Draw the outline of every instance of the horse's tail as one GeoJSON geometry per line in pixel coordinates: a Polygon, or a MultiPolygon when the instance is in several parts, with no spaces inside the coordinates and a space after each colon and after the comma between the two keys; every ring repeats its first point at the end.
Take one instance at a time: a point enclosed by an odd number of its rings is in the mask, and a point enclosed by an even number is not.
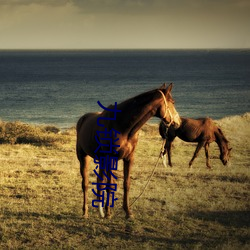
{"type": "Polygon", "coordinates": [[[167,129],[164,123],[163,122],[162,120],[159,125],[159,132],[162,138],[163,139],[167,139],[167,129]]]}

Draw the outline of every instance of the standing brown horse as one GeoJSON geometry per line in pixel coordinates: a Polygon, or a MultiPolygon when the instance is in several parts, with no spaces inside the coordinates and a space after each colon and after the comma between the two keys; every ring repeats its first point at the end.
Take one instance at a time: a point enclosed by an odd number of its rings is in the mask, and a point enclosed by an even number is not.
{"type": "MultiPolygon", "coordinates": [[[[198,119],[182,118],[181,116],[181,124],[178,129],[171,126],[167,129],[164,123],[160,122],[159,131],[162,138],[166,140],[163,153],[162,151],[162,156],[166,156],[165,155],[167,151],[168,157],[168,163],[172,168],[171,155],[171,147],[174,140],[176,136],[177,136],[184,141],[189,142],[199,142],[193,156],[189,164],[190,168],[192,165],[194,160],[198,155],[200,150],[204,145],[205,151],[207,168],[211,168],[209,160],[209,144],[214,141],[218,144],[220,151],[220,160],[222,161],[223,165],[227,164],[229,159],[231,148],[228,147],[228,141],[223,134],[220,128],[218,128],[210,118],[202,118],[198,119]]],[[[163,160],[164,165],[166,165],[166,159],[163,160]]]]}
{"type": "MultiPolygon", "coordinates": [[[[86,114],[80,118],[77,124],[77,143],[76,148],[78,160],[80,161],[80,171],[82,176],[83,202],[83,211],[84,217],[88,217],[88,206],[87,201],[88,197],[87,193],[88,189],[88,180],[89,160],[97,155],[94,151],[99,146],[95,139],[96,131],[104,130],[105,129],[97,125],[98,119],[103,119],[102,124],[109,130],[113,129],[121,133],[115,135],[120,139],[116,142],[120,146],[116,148],[118,159],[123,159],[124,165],[124,190],[123,207],[126,213],[126,217],[129,218],[133,216],[129,206],[130,175],[134,156],[134,152],[138,139],[138,130],[145,124],[147,120],[154,116],[161,118],[164,123],[169,123],[176,127],[180,126],[180,118],[174,106],[174,101],[171,96],[172,84],[170,84],[167,88],[166,83],[159,88],[139,95],[133,98],[127,100],[117,105],[117,109],[122,112],[117,112],[115,121],[106,119],[115,116],[112,112],[105,110],[101,113],[90,113],[86,114]]],[[[110,217],[110,208],[106,203],[105,210],[106,217],[110,217]]],[[[102,208],[99,202],[99,210],[102,216],[103,215],[102,208]]],[[[112,105],[107,108],[111,109],[115,107],[112,105]]],[[[112,180],[108,182],[112,184],[112,180]]]]}

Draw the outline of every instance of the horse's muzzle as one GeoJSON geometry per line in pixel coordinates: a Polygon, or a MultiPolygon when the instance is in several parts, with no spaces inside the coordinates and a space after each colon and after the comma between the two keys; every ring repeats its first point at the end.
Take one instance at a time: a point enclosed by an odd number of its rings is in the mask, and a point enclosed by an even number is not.
{"type": "Polygon", "coordinates": [[[172,121],[172,124],[176,130],[177,129],[181,126],[181,120],[179,116],[178,119],[174,119],[173,123],[172,121]]]}
{"type": "Polygon", "coordinates": [[[180,127],[181,123],[179,123],[173,122],[172,124],[174,128],[174,129],[178,129],[180,127]]]}
{"type": "Polygon", "coordinates": [[[222,162],[224,166],[228,166],[228,161],[227,160],[223,160],[222,162]]]}
{"type": "Polygon", "coordinates": [[[181,126],[181,124],[182,121],[178,113],[176,113],[176,115],[174,117],[172,124],[176,130],[177,129],[181,126]]]}

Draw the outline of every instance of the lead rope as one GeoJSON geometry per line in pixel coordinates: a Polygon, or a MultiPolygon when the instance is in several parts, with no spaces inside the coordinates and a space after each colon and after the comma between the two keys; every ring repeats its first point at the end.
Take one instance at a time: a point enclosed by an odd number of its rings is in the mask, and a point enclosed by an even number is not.
{"type": "MultiPolygon", "coordinates": [[[[146,184],[144,188],[140,194],[139,193],[138,197],[128,206],[131,207],[135,204],[134,203],[138,201],[141,196],[142,196],[146,189],[151,179],[152,178],[156,168],[158,166],[160,158],[161,158],[164,151],[164,147],[165,145],[166,139],[164,139],[162,144],[160,153],[156,163],[152,171],[151,175],[150,175],[146,184]]],[[[121,213],[121,212],[121,211],[116,214],[117,215],[121,213]]]]}
{"type": "Polygon", "coordinates": [[[167,102],[166,98],[164,94],[161,90],[157,90],[162,96],[164,100],[165,106],[165,113],[163,119],[166,118],[167,114],[168,111],[170,116],[171,121],[167,124],[164,122],[166,125],[166,127],[169,127],[172,123],[174,120],[174,118],[171,112],[167,102]]]}
{"type": "MultiPolygon", "coordinates": [[[[162,144],[160,153],[156,163],[152,171],[151,175],[150,175],[146,184],[144,188],[140,194],[138,196],[129,206],[130,207],[132,207],[133,204],[138,201],[138,199],[142,196],[146,189],[151,179],[152,178],[156,168],[158,166],[160,158],[162,158],[164,150],[164,146],[165,146],[166,139],[164,139],[162,144]]],[[[171,120],[169,124],[170,126],[172,122],[173,122],[173,116],[168,106],[167,101],[165,96],[161,90],[158,90],[161,94],[164,100],[165,106],[165,114],[163,118],[165,118],[168,110],[169,113],[171,118],[171,120]]],[[[166,126],[166,134],[169,127],[169,126],[166,126]]]]}
{"type": "Polygon", "coordinates": [[[150,175],[146,184],[144,188],[137,198],[129,205],[129,207],[133,207],[131,206],[142,196],[146,189],[151,179],[152,178],[156,168],[158,166],[160,158],[162,157],[162,154],[164,149],[165,141],[166,141],[164,138],[162,145],[160,153],[156,163],[152,171],[151,175],[150,175]]]}
{"type": "MultiPolygon", "coordinates": [[[[137,202],[140,197],[142,196],[146,189],[151,179],[152,178],[156,168],[158,166],[160,158],[163,156],[164,148],[166,140],[167,139],[164,139],[162,144],[160,153],[156,163],[152,171],[151,175],[150,175],[146,184],[144,188],[140,194],[139,193],[138,197],[128,206],[131,207],[133,206],[135,202],[137,202]]],[[[165,118],[167,114],[167,112],[169,112],[171,119],[170,123],[166,125],[166,133],[173,120],[173,116],[168,106],[167,101],[165,96],[161,90],[158,90],[161,94],[164,100],[165,106],[165,114],[163,118],[165,118]]],[[[121,211],[116,214],[117,215],[121,213],[121,211]]]]}

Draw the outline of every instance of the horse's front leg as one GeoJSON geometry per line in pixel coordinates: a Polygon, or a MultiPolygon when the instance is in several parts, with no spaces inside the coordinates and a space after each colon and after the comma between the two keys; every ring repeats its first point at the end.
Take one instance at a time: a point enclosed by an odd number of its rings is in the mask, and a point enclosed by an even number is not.
{"type": "Polygon", "coordinates": [[[207,168],[211,169],[210,161],[209,152],[209,143],[207,143],[205,144],[205,148],[206,162],[207,168]]]}
{"type": "Polygon", "coordinates": [[[189,166],[191,169],[194,160],[198,155],[199,152],[204,145],[205,143],[206,142],[203,141],[199,142],[197,146],[193,156],[190,162],[189,161],[189,166]]]}
{"type": "Polygon", "coordinates": [[[86,155],[80,159],[80,172],[82,177],[82,181],[83,199],[83,214],[84,218],[88,218],[88,186],[89,182],[88,177],[89,171],[89,163],[90,157],[87,155],[86,155]]]}
{"type": "Polygon", "coordinates": [[[109,219],[110,217],[111,219],[111,208],[110,208],[114,201],[113,200],[111,189],[115,183],[114,179],[111,173],[111,170],[107,171],[100,169],[99,172],[100,180],[97,176],[97,180],[99,185],[99,189],[97,191],[99,203],[99,213],[102,218],[104,217],[109,219]],[[105,213],[104,215],[103,208],[103,204],[105,203],[105,213]],[[103,201],[105,200],[107,201],[105,202],[103,201]],[[105,171],[105,175],[104,173],[105,171]]]}
{"type": "Polygon", "coordinates": [[[129,203],[129,199],[130,181],[130,176],[134,159],[133,156],[129,158],[131,159],[123,159],[124,163],[124,192],[123,207],[124,211],[125,209],[126,214],[126,218],[133,218],[133,215],[131,209],[130,211],[129,203]]]}
{"type": "Polygon", "coordinates": [[[161,151],[160,155],[163,161],[164,166],[167,167],[166,159],[167,145],[167,140],[165,139],[164,138],[161,151]]]}
{"type": "Polygon", "coordinates": [[[173,167],[171,159],[171,153],[172,145],[172,141],[168,141],[167,139],[166,144],[167,151],[168,157],[168,165],[171,167],[173,167]]]}
{"type": "Polygon", "coordinates": [[[105,207],[105,217],[108,219],[112,218],[111,217],[111,211],[110,206],[112,202],[111,197],[111,191],[110,189],[113,182],[111,172],[111,170],[110,170],[106,172],[108,177],[107,180],[108,188],[107,186],[106,193],[107,197],[105,207]],[[107,200],[109,200],[109,203],[107,203],[107,200]]]}
{"type": "Polygon", "coordinates": [[[101,190],[103,189],[103,185],[102,184],[105,180],[103,171],[105,170],[99,169],[99,175],[101,178],[100,180],[97,176],[97,181],[99,188],[97,190],[98,198],[99,202],[98,207],[99,213],[101,218],[104,218],[105,216],[104,212],[103,212],[104,196],[103,198],[104,194],[105,191],[101,190]]]}

